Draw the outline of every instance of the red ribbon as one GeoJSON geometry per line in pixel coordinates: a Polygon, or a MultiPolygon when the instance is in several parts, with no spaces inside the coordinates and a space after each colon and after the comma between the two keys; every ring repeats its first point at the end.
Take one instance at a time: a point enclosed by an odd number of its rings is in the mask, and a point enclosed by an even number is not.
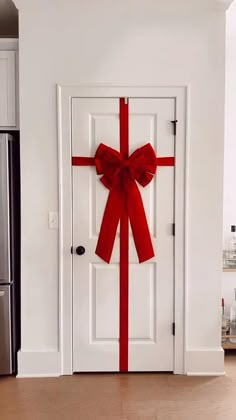
{"type": "Polygon", "coordinates": [[[136,181],[144,187],[150,183],[155,174],[157,166],[157,161],[155,153],[151,145],[148,144],[136,150],[128,159],[124,159],[119,152],[101,143],[95,155],[95,163],[98,176],[103,175],[100,180],[110,191],[104,214],[98,241],[96,250],[96,254],[108,263],[110,262],[117,229],[122,213],[126,212],[130,221],[139,262],[143,262],[153,257],[154,253],[144,208],[140,192],[138,187],[136,181]]]}

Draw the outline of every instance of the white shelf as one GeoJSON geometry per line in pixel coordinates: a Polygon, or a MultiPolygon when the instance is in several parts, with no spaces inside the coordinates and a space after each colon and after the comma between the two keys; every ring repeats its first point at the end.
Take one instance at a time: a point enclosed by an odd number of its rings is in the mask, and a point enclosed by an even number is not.
{"type": "Polygon", "coordinates": [[[230,342],[230,338],[231,338],[235,339],[236,337],[236,336],[233,336],[227,335],[222,337],[223,339],[227,339],[226,340],[225,342],[222,342],[222,345],[223,349],[228,350],[236,350],[236,343],[232,343],[230,342]]]}
{"type": "Polygon", "coordinates": [[[224,350],[236,350],[236,344],[234,344],[229,342],[227,343],[222,343],[222,346],[224,350]]]}

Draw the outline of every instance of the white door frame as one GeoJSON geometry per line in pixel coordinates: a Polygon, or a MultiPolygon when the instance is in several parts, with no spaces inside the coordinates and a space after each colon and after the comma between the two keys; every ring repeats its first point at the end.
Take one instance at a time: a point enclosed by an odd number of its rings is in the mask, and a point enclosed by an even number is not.
{"type": "Polygon", "coordinates": [[[185,265],[186,249],[186,200],[187,144],[186,127],[187,87],[157,87],[153,86],[141,87],[98,85],[90,85],[88,86],[57,86],[58,102],[58,125],[59,199],[59,344],[61,359],[61,375],[69,375],[73,373],[73,338],[72,334],[73,318],[73,312],[72,297],[73,289],[71,248],[72,244],[72,199],[71,132],[71,105],[73,97],[90,98],[102,97],[163,98],[174,98],[176,106],[176,120],[178,120],[175,151],[176,160],[175,173],[175,250],[174,273],[174,316],[175,324],[174,357],[174,374],[185,374],[185,343],[186,315],[185,311],[186,301],[185,296],[186,286],[185,275],[186,269],[185,265]]]}

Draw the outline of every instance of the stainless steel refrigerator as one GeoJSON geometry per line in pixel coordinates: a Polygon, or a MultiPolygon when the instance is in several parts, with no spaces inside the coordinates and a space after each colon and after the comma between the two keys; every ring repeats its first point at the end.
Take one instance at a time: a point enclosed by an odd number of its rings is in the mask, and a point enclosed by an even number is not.
{"type": "Polygon", "coordinates": [[[16,359],[16,355],[20,345],[20,168],[19,145],[19,134],[0,133],[0,375],[10,374],[15,373],[17,368],[16,359]]]}

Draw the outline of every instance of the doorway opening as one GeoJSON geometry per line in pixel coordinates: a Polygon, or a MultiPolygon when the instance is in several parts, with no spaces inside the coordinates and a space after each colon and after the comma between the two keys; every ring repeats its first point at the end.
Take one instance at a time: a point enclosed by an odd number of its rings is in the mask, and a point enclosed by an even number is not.
{"type": "MultiPolygon", "coordinates": [[[[165,293],[160,281],[156,282],[157,274],[155,264],[140,265],[133,249],[133,238],[130,239],[131,277],[131,293],[136,296],[130,300],[134,302],[129,321],[133,335],[129,349],[132,348],[130,363],[132,371],[172,370],[176,373],[185,374],[184,357],[184,308],[185,270],[184,263],[185,243],[184,239],[185,231],[185,161],[185,110],[186,92],[185,88],[129,87],[70,87],[64,86],[58,87],[59,109],[59,123],[60,183],[61,187],[60,196],[60,249],[86,250],[78,255],[60,253],[60,269],[61,291],[60,297],[61,315],[62,375],[90,369],[85,366],[91,366],[92,361],[98,363],[92,367],[92,371],[116,371],[118,364],[118,295],[119,259],[117,255],[116,244],[113,253],[114,260],[110,266],[102,264],[95,256],[96,243],[107,193],[99,184],[93,168],[71,168],[71,157],[74,162],[79,157],[93,158],[100,141],[117,150],[119,116],[118,111],[119,98],[128,98],[132,108],[130,128],[131,151],[134,152],[148,137],[155,148],[157,113],[168,113],[159,120],[159,130],[163,131],[161,138],[165,133],[166,141],[158,150],[159,157],[175,154],[179,166],[174,176],[160,171],[160,181],[162,176],[170,177],[162,185],[169,185],[170,193],[164,197],[160,182],[157,187],[164,201],[170,198],[171,202],[165,204],[166,214],[170,210],[177,227],[174,243],[175,262],[174,269],[174,286],[169,283],[169,298],[172,302],[168,309],[163,307],[165,300],[156,302],[157,291],[165,293]],[[168,325],[164,322],[158,332],[156,314],[161,309],[168,312],[168,325]],[[142,318],[148,322],[138,322],[138,301],[144,311],[142,318]],[[159,344],[166,334],[171,345],[163,344],[162,350],[159,344]],[[173,120],[181,121],[176,134],[174,129],[173,120]],[[165,365],[165,354],[172,347],[172,352],[165,365]],[[173,322],[177,322],[178,326],[173,340],[173,322]],[[159,357],[163,362],[163,367],[155,366],[159,357]],[[78,306],[78,296],[84,295],[83,302],[78,306]],[[141,352],[153,351],[152,355],[141,352]],[[140,361],[146,360],[145,367],[140,361]],[[94,348],[98,350],[94,357],[94,348]],[[173,187],[175,192],[173,201],[173,187]],[[93,354],[91,359],[89,353],[93,354]]],[[[157,222],[150,220],[156,217],[154,206],[155,201],[147,190],[144,202],[149,219],[154,239],[157,222]]],[[[169,241],[173,242],[173,220],[164,222],[163,243],[167,240],[167,246],[163,252],[167,252],[169,241]]],[[[163,210],[158,209],[159,218],[165,217],[163,210]]],[[[170,248],[173,256],[173,244],[170,248]]]]}

